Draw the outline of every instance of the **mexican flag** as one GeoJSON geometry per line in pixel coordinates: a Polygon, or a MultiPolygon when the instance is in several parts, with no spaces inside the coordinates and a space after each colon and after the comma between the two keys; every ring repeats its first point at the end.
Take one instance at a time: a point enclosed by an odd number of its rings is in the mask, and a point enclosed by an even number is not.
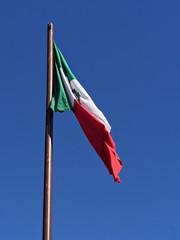
{"type": "Polygon", "coordinates": [[[116,147],[114,142],[110,134],[111,127],[102,112],[96,106],[91,98],[85,90],[78,81],[71,71],[67,63],[62,54],[58,48],[56,44],[54,44],[54,78],[53,95],[50,106],[53,111],[57,111],[72,110],[74,113],[77,119],[87,138],[107,168],[110,174],[113,175],[115,181],[120,183],[120,179],[118,175],[122,167],[122,163],[119,157],[116,152],[116,147]]]}

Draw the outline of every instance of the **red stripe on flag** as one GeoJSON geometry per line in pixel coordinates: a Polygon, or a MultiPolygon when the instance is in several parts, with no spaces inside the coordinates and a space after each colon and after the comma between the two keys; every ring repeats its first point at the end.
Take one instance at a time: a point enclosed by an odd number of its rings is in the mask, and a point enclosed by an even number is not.
{"type": "Polygon", "coordinates": [[[114,179],[116,182],[120,182],[120,179],[118,175],[122,167],[122,163],[119,157],[116,152],[116,147],[114,142],[110,134],[107,130],[103,123],[100,121],[93,115],[88,111],[76,100],[74,102],[74,112],[76,117],[86,136],[93,147],[102,160],[109,171],[110,174],[113,175],[114,179]]]}

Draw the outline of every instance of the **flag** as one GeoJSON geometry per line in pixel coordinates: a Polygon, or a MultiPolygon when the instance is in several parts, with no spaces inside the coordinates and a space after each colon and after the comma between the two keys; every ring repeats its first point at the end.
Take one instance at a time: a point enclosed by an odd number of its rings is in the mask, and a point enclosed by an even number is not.
{"type": "Polygon", "coordinates": [[[67,110],[72,110],[74,113],[77,119],[87,138],[107,168],[110,174],[113,175],[115,181],[120,183],[120,179],[118,175],[122,167],[122,163],[119,157],[116,152],[116,147],[114,142],[110,134],[111,127],[103,114],[97,107],[89,95],[78,81],[70,69],[65,59],[56,44],[54,44],[54,76],[53,91],[53,95],[50,106],[53,111],[57,111],[61,112],[67,110]]]}

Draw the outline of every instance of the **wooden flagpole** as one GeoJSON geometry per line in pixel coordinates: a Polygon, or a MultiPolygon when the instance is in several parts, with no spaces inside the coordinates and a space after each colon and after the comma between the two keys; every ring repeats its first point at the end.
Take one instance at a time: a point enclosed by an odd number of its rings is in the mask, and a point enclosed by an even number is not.
{"type": "Polygon", "coordinates": [[[45,136],[45,149],[44,170],[44,193],[43,226],[43,235],[42,239],[45,240],[52,240],[52,152],[53,130],[53,112],[50,108],[50,102],[52,97],[53,83],[53,73],[54,53],[53,49],[54,35],[54,31],[53,24],[49,22],[47,32],[47,42],[48,40],[47,47],[47,80],[46,111],[46,115],[45,136]]]}

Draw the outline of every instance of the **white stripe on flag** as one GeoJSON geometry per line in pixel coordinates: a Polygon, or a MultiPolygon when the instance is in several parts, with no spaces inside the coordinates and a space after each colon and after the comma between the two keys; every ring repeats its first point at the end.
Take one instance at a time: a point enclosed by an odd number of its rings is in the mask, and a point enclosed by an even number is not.
{"type": "Polygon", "coordinates": [[[87,110],[92,113],[95,117],[103,123],[110,133],[111,127],[104,115],[97,107],[89,95],[86,91],[78,81],[78,80],[75,79],[70,81],[71,88],[76,90],[80,95],[80,102],[83,106],[87,110]]]}
{"type": "Polygon", "coordinates": [[[60,68],[60,71],[61,75],[64,85],[66,91],[70,102],[72,107],[74,107],[74,100],[76,99],[71,89],[68,78],[66,77],[62,68],[60,68]]]}
{"type": "Polygon", "coordinates": [[[104,115],[97,107],[89,95],[86,91],[78,81],[79,80],[74,79],[69,82],[68,78],[66,77],[62,68],[60,68],[60,71],[64,86],[68,95],[69,100],[73,108],[74,106],[74,101],[76,98],[72,91],[72,89],[74,89],[79,93],[80,97],[80,102],[86,110],[87,110],[92,114],[100,121],[105,125],[105,126],[109,133],[111,129],[111,127],[104,115]]]}

